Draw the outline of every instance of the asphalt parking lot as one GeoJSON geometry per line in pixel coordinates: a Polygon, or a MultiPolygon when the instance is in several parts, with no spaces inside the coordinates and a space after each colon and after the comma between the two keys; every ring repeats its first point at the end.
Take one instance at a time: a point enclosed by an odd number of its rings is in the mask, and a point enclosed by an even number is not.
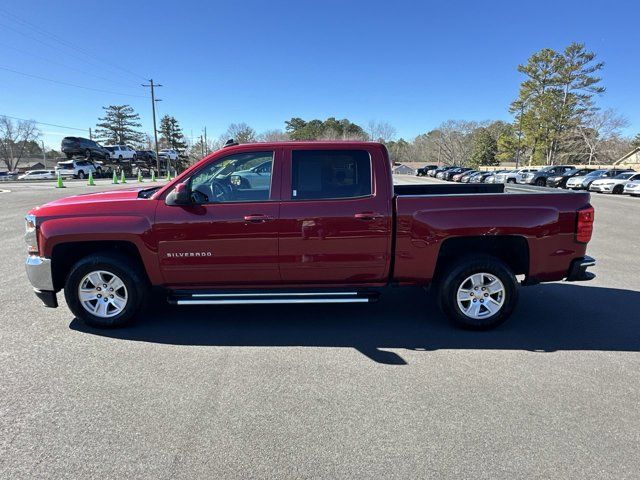
{"type": "MultiPolygon", "coordinates": [[[[23,216],[30,207],[61,196],[90,191],[82,182],[68,182],[65,190],[57,190],[50,184],[0,184],[0,207],[2,250],[0,269],[0,478],[506,478],[638,478],[640,455],[640,198],[592,194],[596,215],[595,233],[588,253],[597,259],[596,280],[586,283],[556,283],[521,289],[521,301],[513,318],[495,331],[477,333],[452,329],[429,297],[419,289],[390,289],[379,303],[369,305],[269,306],[215,308],[167,307],[155,309],[130,328],[110,331],[92,330],[73,319],[60,294],[61,309],[45,309],[32,293],[24,272],[23,216]]],[[[93,189],[121,188],[102,181],[93,189]]],[[[402,182],[428,181],[411,177],[397,177],[402,182]]]]}

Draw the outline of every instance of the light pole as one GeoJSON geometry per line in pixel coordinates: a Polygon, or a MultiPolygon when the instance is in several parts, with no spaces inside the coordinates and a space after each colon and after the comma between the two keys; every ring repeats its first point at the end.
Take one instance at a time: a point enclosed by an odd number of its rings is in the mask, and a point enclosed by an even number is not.
{"type": "Polygon", "coordinates": [[[160,173],[160,160],[159,156],[157,135],[156,118],[156,107],[155,109],[156,102],[154,88],[163,86],[160,84],[154,84],[153,79],[149,79],[149,84],[142,84],[143,87],[150,87],[151,93],[152,107],[153,123],[154,137],[155,145],[156,159],[158,174],[160,173]]]}

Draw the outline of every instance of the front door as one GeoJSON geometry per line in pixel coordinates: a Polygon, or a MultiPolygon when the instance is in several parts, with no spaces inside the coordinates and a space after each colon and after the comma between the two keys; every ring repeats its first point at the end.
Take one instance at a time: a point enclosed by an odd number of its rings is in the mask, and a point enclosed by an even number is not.
{"type": "Polygon", "coordinates": [[[295,149],[286,151],[285,156],[280,217],[280,267],[283,284],[330,284],[334,285],[369,284],[385,282],[389,269],[391,246],[391,196],[389,179],[375,178],[374,172],[385,172],[384,157],[381,151],[374,149],[370,152],[363,149],[295,149]],[[379,167],[375,169],[376,161],[379,167]]]}
{"type": "Polygon", "coordinates": [[[167,286],[211,286],[276,284],[280,282],[278,263],[278,229],[279,203],[272,193],[272,182],[264,180],[265,175],[271,176],[272,168],[261,175],[259,183],[245,173],[265,163],[279,165],[279,150],[272,151],[235,153],[209,163],[194,173],[188,181],[194,204],[186,206],[170,206],[161,201],[156,213],[154,233],[158,241],[158,252],[162,272],[167,286]]]}

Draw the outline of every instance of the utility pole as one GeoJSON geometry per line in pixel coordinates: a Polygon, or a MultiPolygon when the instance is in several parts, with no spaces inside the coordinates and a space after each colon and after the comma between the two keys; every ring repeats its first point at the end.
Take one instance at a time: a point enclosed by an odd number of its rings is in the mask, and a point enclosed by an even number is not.
{"type": "Polygon", "coordinates": [[[46,155],[44,141],[41,141],[42,150],[43,156],[44,167],[46,170],[47,166],[46,155]]]}
{"type": "Polygon", "coordinates": [[[157,131],[156,122],[156,113],[155,102],[156,104],[154,88],[163,86],[160,84],[154,84],[153,79],[149,79],[149,84],[142,84],[143,87],[150,87],[151,93],[152,108],[154,137],[156,158],[158,175],[160,175],[160,161],[158,147],[157,131]]]}
{"type": "Polygon", "coordinates": [[[204,143],[206,151],[206,154],[209,154],[207,139],[207,130],[205,125],[204,130],[204,143]]]}
{"type": "Polygon", "coordinates": [[[201,134],[200,138],[201,146],[201,156],[203,159],[205,154],[204,151],[204,147],[203,138],[201,134]]]}
{"type": "Polygon", "coordinates": [[[92,140],[92,130],[93,129],[89,128],[89,139],[92,140]]]}

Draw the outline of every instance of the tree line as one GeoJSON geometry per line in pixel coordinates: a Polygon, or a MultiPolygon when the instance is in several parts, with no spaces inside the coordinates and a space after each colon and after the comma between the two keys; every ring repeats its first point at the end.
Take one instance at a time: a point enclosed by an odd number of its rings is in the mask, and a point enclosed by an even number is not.
{"type": "MultiPolygon", "coordinates": [[[[585,163],[602,164],[612,163],[633,148],[640,147],[640,132],[633,139],[622,136],[622,132],[628,125],[627,120],[612,109],[600,109],[597,101],[606,91],[601,79],[604,63],[597,60],[595,53],[587,50],[584,44],[572,43],[561,51],[545,48],[531,55],[527,62],[518,66],[518,70],[523,76],[518,95],[508,107],[513,119],[510,123],[501,120],[485,121],[447,120],[434,129],[410,139],[398,138],[396,129],[387,122],[371,121],[362,126],[347,119],[326,118],[306,120],[296,116],[285,122],[283,129],[274,129],[259,133],[246,123],[233,123],[217,138],[200,137],[188,140],[177,119],[169,114],[160,118],[158,147],[177,149],[188,161],[194,161],[222,146],[230,137],[241,143],[261,141],[310,140],[367,140],[383,142],[387,147],[393,161],[469,165],[497,165],[503,162],[538,165],[585,163]]],[[[95,139],[105,144],[128,144],[141,149],[154,149],[152,137],[143,132],[139,114],[129,105],[111,105],[104,107],[104,115],[97,120],[95,139]]],[[[0,156],[9,170],[16,169],[21,158],[41,150],[37,142],[41,135],[34,121],[16,121],[0,116],[0,156]]]]}

